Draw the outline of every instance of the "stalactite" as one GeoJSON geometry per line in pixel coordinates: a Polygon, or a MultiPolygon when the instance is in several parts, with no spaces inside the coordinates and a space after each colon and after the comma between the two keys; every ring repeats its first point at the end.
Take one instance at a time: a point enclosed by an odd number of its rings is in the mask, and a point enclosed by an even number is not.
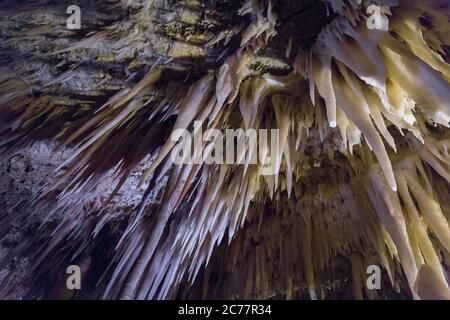
{"type": "MultiPolygon", "coordinates": [[[[0,47],[5,52],[24,42],[38,42],[53,32],[61,33],[66,41],[56,41],[48,51],[57,63],[46,62],[49,81],[35,69],[29,76],[17,65],[1,67],[0,90],[0,145],[7,156],[43,138],[59,142],[58,152],[72,147],[73,153],[55,168],[52,178],[32,194],[30,208],[50,207],[49,216],[65,213],[60,222],[46,235],[37,234],[29,248],[17,248],[14,254],[31,256],[34,271],[57,272],[65,262],[78,260],[87,252],[94,253],[102,231],[116,219],[109,206],[132,178],[140,192],[118,236],[115,247],[92,295],[106,299],[165,299],[179,296],[192,297],[245,298],[300,297],[305,291],[311,300],[330,296],[330,270],[344,268],[352,282],[355,299],[381,297],[365,288],[364,270],[369,261],[381,265],[386,273],[390,291],[409,286],[408,298],[447,297],[448,285],[445,267],[450,253],[449,207],[441,203],[449,196],[437,184],[450,183],[450,165],[448,131],[450,123],[450,68],[445,59],[446,28],[426,29],[421,23],[422,14],[430,13],[435,22],[448,20],[448,11],[439,12],[439,6],[449,8],[443,1],[373,1],[389,13],[389,30],[370,30],[367,26],[367,4],[354,0],[327,0],[311,5],[326,16],[311,43],[294,44],[292,37],[302,33],[302,19],[295,17],[299,30],[283,30],[283,6],[291,6],[290,1],[250,0],[241,2],[226,1],[230,8],[221,13],[214,2],[189,8],[191,15],[200,10],[207,21],[198,24],[196,19],[160,23],[168,18],[155,0],[133,10],[120,10],[125,16],[122,22],[112,14],[118,8],[105,3],[112,15],[93,24],[94,31],[77,36],[56,23],[34,30],[26,29],[20,39],[9,26],[5,34],[13,34],[0,47]],[[181,146],[169,137],[180,129],[197,134],[205,129],[279,129],[279,148],[246,143],[234,156],[241,164],[172,163],[171,154],[181,146]],[[248,158],[273,159],[274,175],[266,175],[263,163],[249,163],[248,158]],[[84,71],[89,73],[88,89],[78,88],[83,82],[84,71]],[[111,186],[100,186],[105,178],[112,177],[111,186]],[[93,57],[89,71],[84,68],[87,57],[93,57]],[[428,280],[436,285],[436,294],[425,284],[428,280]],[[133,174],[138,166],[142,166],[137,179],[133,174]],[[56,264],[45,263],[49,255],[56,264]]],[[[35,9],[25,5],[11,16],[20,19],[35,9]]],[[[20,219],[0,214],[5,230],[20,219]]],[[[210,133],[205,142],[207,152],[211,151],[218,137],[210,133]]],[[[181,18],[187,7],[178,3],[177,12],[181,18]]],[[[203,156],[197,149],[194,159],[203,156]]]]}

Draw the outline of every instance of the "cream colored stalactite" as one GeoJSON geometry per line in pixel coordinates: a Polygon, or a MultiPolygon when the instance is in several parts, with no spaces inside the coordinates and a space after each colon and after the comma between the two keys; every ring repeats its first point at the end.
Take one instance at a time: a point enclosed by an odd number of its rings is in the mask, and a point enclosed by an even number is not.
{"type": "MultiPolygon", "coordinates": [[[[387,271],[390,280],[392,285],[394,284],[394,270],[390,267],[388,255],[389,251],[389,245],[386,244],[386,237],[379,223],[376,214],[370,204],[366,200],[367,196],[359,183],[357,183],[352,187],[356,195],[355,199],[359,214],[358,217],[360,224],[364,226],[365,231],[364,235],[367,236],[368,240],[374,248],[383,266],[387,271]]],[[[391,255],[397,255],[396,251],[390,251],[391,255]]]]}
{"type": "MultiPolygon", "coordinates": [[[[157,68],[148,74],[132,88],[123,89],[104,104],[98,114],[79,128],[79,129],[69,136],[65,142],[60,148],[64,148],[90,130],[94,131],[83,140],[76,145],[76,151],[64,162],[54,170],[55,173],[71,163],[73,165],[51,186],[49,186],[49,190],[55,189],[63,183],[66,178],[77,172],[79,178],[84,171],[78,169],[82,167],[86,168],[86,164],[91,156],[95,153],[110,136],[114,130],[135,115],[136,112],[142,108],[144,104],[143,99],[145,92],[151,88],[154,83],[160,79],[161,73],[161,69],[157,68]]],[[[29,111],[24,114],[26,116],[28,112],[37,109],[40,99],[38,99],[29,105],[29,111]]],[[[72,179],[73,183],[79,179],[72,179]]],[[[72,183],[68,185],[72,188],[72,183]]]]}
{"type": "Polygon", "coordinates": [[[262,101],[264,97],[263,95],[266,88],[266,84],[263,78],[259,78],[253,79],[249,79],[243,82],[240,89],[239,102],[239,108],[241,112],[243,118],[244,124],[246,129],[254,128],[254,124],[262,101]]]}
{"type": "MultiPolygon", "coordinates": [[[[448,286],[440,259],[429,237],[427,230],[427,226],[435,233],[443,247],[448,251],[448,247],[450,236],[450,228],[446,219],[442,212],[438,202],[435,198],[432,185],[428,179],[420,159],[416,156],[410,156],[395,166],[396,179],[399,186],[399,195],[386,190],[384,195],[378,189],[382,188],[385,183],[380,175],[379,169],[373,168],[368,175],[369,181],[366,185],[372,203],[382,223],[386,228],[392,238],[399,253],[399,257],[408,279],[411,289],[414,293],[415,276],[419,266],[425,263],[434,269],[435,275],[446,288],[448,286]],[[404,219],[398,196],[402,199],[408,219],[404,219]]],[[[444,158],[441,150],[437,151],[444,141],[427,140],[430,142],[419,151],[420,156],[425,155],[428,162],[437,164],[436,158],[444,158]],[[433,157],[430,149],[436,153],[439,157],[433,157]]]]}
{"type": "MultiPolygon", "coordinates": [[[[172,130],[183,129],[188,129],[201,113],[209,104],[210,100],[212,99],[211,94],[216,81],[214,75],[208,74],[196,82],[189,90],[179,107],[177,119],[172,130]]],[[[176,144],[177,143],[169,139],[160,150],[155,160],[151,164],[149,168],[145,170],[145,171],[141,178],[141,184],[143,184],[154,171],[164,160],[169,154],[176,144]]]]}
{"type": "MultiPolygon", "coordinates": [[[[276,155],[275,168],[276,172],[280,171],[281,163],[282,165],[283,156],[285,157],[288,171],[287,172],[287,190],[289,197],[292,189],[292,164],[290,163],[289,136],[291,132],[291,122],[292,120],[290,114],[292,107],[292,103],[291,99],[282,97],[278,95],[272,97],[272,102],[274,109],[277,123],[277,127],[280,131],[279,138],[279,150],[277,150],[276,155]]],[[[275,184],[277,189],[279,176],[279,172],[275,176],[275,184]]]]}
{"type": "Polygon", "coordinates": [[[329,56],[342,63],[349,69],[356,74],[358,78],[362,80],[367,84],[381,90],[385,89],[386,71],[382,57],[377,47],[383,33],[377,30],[369,30],[364,23],[360,23],[357,27],[350,24],[346,19],[338,18],[333,23],[328,26],[319,34],[318,39],[313,49],[313,55],[317,54],[329,56]]]}
{"type": "Polygon", "coordinates": [[[179,199],[180,194],[193,168],[191,164],[184,166],[179,166],[172,170],[169,180],[168,188],[165,190],[164,199],[161,204],[158,216],[156,217],[155,228],[145,240],[145,244],[142,249],[132,267],[123,286],[122,290],[120,294],[120,298],[125,300],[132,299],[136,296],[139,282],[145,274],[145,271],[155,252],[158,248],[158,244],[164,231],[165,225],[173,211],[175,207],[175,204],[179,199]]]}
{"type": "MultiPolygon", "coordinates": [[[[335,93],[333,89],[332,78],[331,61],[331,57],[327,55],[319,55],[311,57],[311,71],[310,73],[315,81],[310,80],[311,83],[316,85],[319,93],[324,100],[327,110],[327,116],[330,127],[334,128],[337,124],[336,107],[337,109],[335,93]]],[[[315,99],[313,97],[312,102],[315,103],[315,99]]]]}
{"type": "MultiPolygon", "coordinates": [[[[334,117],[334,111],[336,107],[336,103],[362,132],[380,163],[392,189],[396,191],[396,185],[390,161],[381,138],[374,126],[370,115],[371,111],[358,79],[349,72],[347,68],[354,72],[357,76],[368,84],[375,86],[380,91],[384,91],[386,84],[386,74],[381,56],[377,48],[380,32],[373,32],[377,36],[372,36],[362,27],[357,31],[347,22],[338,21],[320,34],[314,50],[321,53],[320,57],[311,56],[311,82],[316,82],[319,93],[325,100],[328,113],[334,117]],[[337,70],[331,71],[329,62],[332,56],[335,60],[342,77],[336,76],[337,70]],[[331,28],[337,28],[342,30],[335,31],[331,28]],[[319,63],[320,59],[326,63],[319,63]],[[321,57],[326,54],[328,58],[321,57]],[[350,37],[353,41],[346,38],[350,37]]],[[[376,124],[391,145],[395,148],[392,138],[388,133],[380,114],[375,111],[374,116],[376,124]]],[[[343,126],[340,133],[345,133],[346,123],[338,123],[338,127],[343,126]]],[[[330,124],[334,124],[334,118],[329,119],[330,124]]]]}
{"type": "Polygon", "coordinates": [[[349,120],[343,111],[338,107],[337,112],[338,127],[341,133],[343,149],[342,152],[346,152],[347,148],[351,155],[353,155],[354,146],[361,144],[362,133],[353,123],[349,121],[349,120]]]}
{"type": "Polygon", "coordinates": [[[384,226],[392,239],[399,254],[399,258],[406,275],[410,288],[416,298],[414,291],[414,284],[416,280],[418,270],[416,264],[414,256],[411,247],[405,221],[397,193],[391,190],[388,185],[379,168],[374,167],[368,174],[365,187],[372,204],[381,222],[384,226]]]}
{"type": "MultiPolygon", "coordinates": [[[[410,242],[412,251],[414,255],[417,267],[418,266],[419,266],[426,263],[419,244],[419,232],[420,231],[422,231],[417,225],[416,221],[412,217],[408,215],[408,210],[409,208],[407,204],[405,209],[404,207],[405,218],[407,230],[409,237],[410,242]],[[420,230],[418,231],[417,231],[418,228],[420,230]]],[[[399,194],[403,194],[400,191],[399,194]]]]}
{"type": "Polygon", "coordinates": [[[345,80],[334,75],[333,78],[333,83],[339,107],[343,110],[346,115],[361,131],[373,150],[387,179],[389,185],[394,192],[397,189],[395,179],[392,168],[391,162],[385,148],[384,144],[371,119],[367,111],[360,107],[368,104],[362,100],[361,95],[357,94],[345,80]]]}
{"type": "Polygon", "coordinates": [[[365,99],[369,107],[369,111],[372,118],[378,130],[383,137],[392,149],[397,153],[397,148],[395,144],[395,140],[394,139],[388,130],[387,126],[382,114],[381,110],[383,110],[381,101],[378,96],[374,91],[367,87],[362,88],[364,95],[365,99]]]}
{"type": "Polygon", "coordinates": [[[430,183],[424,172],[420,161],[418,169],[420,173],[420,176],[417,175],[416,170],[403,171],[402,177],[403,176],[411,193],[418,204],[425,221],[430,227],[436,235],[446,250],[450,253],[450,228],[448,222],[443,214],[438,202],[434,197],[431,188],[430,183]]]}
{"type": "MultiPolygon", "coordinates": [[[[206,185],[210,184],[208,188],[205,191],[206,193],[202,202],[197,205],[194,203],[192,209],[202,208],[200,210],[196,210],[196,214],[199,218],[200,223],[195,223],[189,233],[183,232],[179,232],[185,236],[182,242],[181,241],[182,250],[188,252],[192,252],[194,248],[196,242],[198,238],[202,238],[200,234],[203,228],[204,229],[207,219],[215,216],[214,214],[215,204],[214,200],[216,199],[224,180],[226,171],[221,169],[216,181],[214,178],[214,183],[209,184],[206,180],[202,183],[206,185]]],[[[198,192],[198,194],[203,194],[203,192],[198,192]]]]}
{"type": "Polygon", "coordinates": [[[248,70],[248,67],[254,57],[254,49],[249,49],[244,47],[240,49],[234,54],[228,58],[226,60],[216,73],[217,80],[215,86],[215,93],[217,101],[212,111],[208,117],[209,121],[208,125],[211,125],[216,119],[225,106],[232,104],[236,99],[239,93],[241,85],[245,77],[248,70]]]}
{"type": "Polygon", "coordinates": [[[441,280],[446,283],[444,272],[439,258],[427,233],[427,227],[424,223],[414,203],[414,201],[409,191],[407,182],[403,175],[410,170],[415,170],[415,167],[413,163],[413,167],[396,170],[396,175],[399,186],[399,194],[406,208],[405,208],[412,226],[411,234],[411,238],[414,237],[420,250],[416,254],[416,262],[418,266],[424,264],[425,262],[435,269],[441,280]]]}
{"type": "Polygon", "coordinates": [[[438,123],[449,128],[450,116],[450,84],[444,79],[442,75],[427,64],[413,55],[404,45],[390,35],[386,33],[380,42],[379,48],[383,53],[384,60],[387,68],[389,79],[399,85],[418,105],[423,114],[431,121],[438,123]]]}
{"type": "Polygon", "coordinates": [[[450,81],[450,67],[444,60],[441,55],[430,48],[423,36],[423,31],[417,16],[413,16],[409,13],[405,13],[399,10],[399,15],[392,19],[391,20],[391,30],[398,34],[402,39],[406,41],[414,54],[419,58],[424,61],[434,69],[439,72],[441,72],[446,77],[447,81],[450,81]]]}
{"type": "Polygon", "coordinates": [[[416,126],[416,122],[417,120],[414,114],[415,107],[415,103],[397,83],[388,79],[387,84],[387,89],[386,93],[378,91],[377,93],[382,103],[382,108],[381,110],[384,116],[398,128],[403,135],[402,129],[405,129],[413,133],[413,134],[419,141],[423,142],[423,134],[416,126]]]}
{"type": "Polygon", "coordinates": [[[431,137],[425,138],[425,143],[423,147],[419,149],[419,153],[421,158],[429,165],[440,175],[444,178],[450,183],[450,140],[446,139],[446,140],[439,141],[431,137]]]}
{"type": "MultiPolygon", "coordinates": [[[[433,53],[425,43],[416,20],[411,18],[402,23],[394,24],[394,29],[405,36],[405,40],[418,58],[405,46],[388,34],[381,31],[370,31],[361,23],[357,28],[342,19],[337,19],[320,34],[311,55],[309,72],[302,71],[310,76],[312,99],[314,103],[314,87],[317,86],[319,94],[324,98],[327,109],[328,122],[333,126],[335,119],[339,127],[345,144],[347,138],[346,129],[349,125],[345,118],[338,120],[339,110],[335,116],[334,111],[337,105],[346,110],[347,117],[351,115],[355,118],[351,119],[361,131],[374,151],[392,189],[396,189],[395,182],[389,158],[377,131],[373,127],[371,120],[391,147],[396,150],[395,143],[386,126],[382,114],[400,129],[408,129],[422,142],[422,132],[414,125],[417,121],[413,113],[417,103],[427,120],[449,127],[450,113],[450,95],[449,84],[438,72],[442,72],[446,77],[449,67],[438,54],[433,53]],[[350,92],[353,100],[359,101],[359,107],[350,111],[348,102],[341,103],[350,92]],[[331,59],[335,60],[345,81],[341,81],[335,75],[336,70],[331,70],[331,59]],[[355,78],[347,71],[346,66],[360,79],[367,84],[362,89],[355,78]],[[371,116],[364,118],[354,117],[365,110],[371,116]],[[419,31],[413,35],[405,29],[419,31]],[[339,93],[341,102],[336,101],[339,93]],[[347,84],[351,89],[346,88],[347,84]],[[363,109],[360,113],[359,108],[363,109]]],[[[333,3],[335,11],[341,5],[333,3]]]]}
{"type": "Polygon", "coordinates": [[[427,265],[423,265],[420,269],[415,286],[415,290],[420,298],[424,300],[450,300],[450,289],[442,282],[440,277],[437,273],[432,267],[427,265]]]}
{"type": "Polygon", "coordinates": [[[262,39],[266,43],[277,33],[276,29],[277,15],[273,7],[273,0],[267,0],[267,6],[258,0],[247,0],[239,11],[241,15],[249,14],[253,14],[256,18],[245,30],[242,35],[241,43],[241,47],[245,46],[253,40],[257,40],[262,39]]]}

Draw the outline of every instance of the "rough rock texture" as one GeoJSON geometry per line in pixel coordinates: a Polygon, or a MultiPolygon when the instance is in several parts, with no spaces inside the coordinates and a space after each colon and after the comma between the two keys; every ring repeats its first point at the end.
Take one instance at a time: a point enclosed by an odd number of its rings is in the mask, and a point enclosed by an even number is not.
{"type": "MultiPolygon", "coordinates": [[[[44,280],[35,278],[36,272],[29,258],[34,249],[32,243],[37,233],[43,235],[44,239],[53,236],[52,232],[56,226],[64,221],[64,211],[52,214],[49,206],[36,207],[33,202],[36,195],[42,194],[43,187],[57,178],[53,171],[66,160],[74,151],[69,148],[62,151],[54,152],[57,144],[45,140],[19,150],[9,158],[3,158],[0,164],[0,192],[1,216],[17,217],[9,228],[3,226],[2,232],[7,232],[1,244],[0,251],[2,267],[8,266],[0,272],[0,278],[3,284],[0,294],[5,299],[42,298],[48,297],[48,293],[55,280],[66,277],[66,270],[62,267],[57,273],[45,276],[44,280]],[[30,294],[29,289],[41,281],[36,291],[30,294]],[[25,254],[16,256],[17,252],[23,250],[25,254]]],[[[101,236],[103,244],[91,243],[98,255],[92,261],[97,264],[97,273],[102,272],[102,268],[106,268],[108,255],[117,243],[118,237],[124,228],[124,222],[132,213],[132,209],[138,205],[143,194],[146,186],[138,187],[138,179],[144,167],[139,166],[130,175],[123,189],[108,205],[107,209],[112,218],[101,236]]],[[[113,179],[112,175],[106,175],[102,181],[85,201],[82,210],[95,221],[97,212],[104,209],[105,195],[110,188],[113,179]]],[[[159,200],[160,188],[155,188],[148,200],[147,206],[154,206],[159,200]]],[[[95,286],[94,280],[83,282],[87,286],[95,286]]],[[[84,289],[93,291],[93,288],[84,289]]]]}

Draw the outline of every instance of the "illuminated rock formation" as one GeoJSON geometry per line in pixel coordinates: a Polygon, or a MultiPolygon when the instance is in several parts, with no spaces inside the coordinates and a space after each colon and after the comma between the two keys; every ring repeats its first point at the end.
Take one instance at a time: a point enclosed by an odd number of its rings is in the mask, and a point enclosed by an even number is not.
{"type": "MultiPolygon", "coordinates": [[[[447,298],[450,255],[450,130],[450,71],[446,51],[450,43],[450,3],[445,0],[324,1],[214,0],[81,1],[81,30],[69,30],[66,24],[68,3],[49,1],[6,2],[0,9],[0,110],[3,181],[15,181],[10,170],[23,170],[20,185],[30,196],[24,197],[3,187],[0,232],[4,244],[0,278],[3,297],[68,298],[73,296],[61,289],[67,265],[83,265],[83,287],[73,298],[132,299],[202,298],[303,298],[320,299],[447,298]],[[236,156],[238,160],[259,151],[274,161],[276,174],[266,175],[262,164],[174,164],[170,156],[177,143],[169,138],[176,128],[195,132],[195,122],[203,123],[203,129],[279,129],[279,153],[267,148],[262,151],[247,143],[236,156]],[[378,291],[367,288],[367,267],[375,265],[382,269],[382,286],[378,291]],[[20,161],[31,161],[32,175],[22,169],[20,161]]],[[[215,137],[209,137],[205,148],[213,147],[215,137]]]]}

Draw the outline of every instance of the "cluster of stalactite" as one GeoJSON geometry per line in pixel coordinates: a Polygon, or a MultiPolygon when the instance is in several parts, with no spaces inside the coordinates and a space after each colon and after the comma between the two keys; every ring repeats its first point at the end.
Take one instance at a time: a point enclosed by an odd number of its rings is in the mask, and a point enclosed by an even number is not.
{"type": "MultiPolygon", "coordinates": [[[[331,18],[309,46],[292,50],[292,40],[288,40],[280,63],[265,64],[273,42],[303,30],[278,30],[278,11],[281,1],[251,0],[243,2],[227,1],[222,5],[235,14],[228,16],[211,11],[216,2],[185,1],[179,12],[182,26],[158,23],[166,15],[162,1],[125,1],[120,5],[129,9],[127,19],[120,15],[116,3],[105,1],[110,14],[91,18],[103,28],[83,35],[63,29],[63,15],[52,24],[32,21],[41,27],[28,29],[19,36],[6,27],[2,52],[37,42],[53,34],[55,38],[34,54],[47,62],[27,67],[31,76],[23,75],[25,60],[0,69],[1,144],[8,153],[39,138],[61,140],[61,148],[72,146],[74,153],[54,171],[61,176],[35,196],[33,207],[51,202],[51,214],[64,212],[62,220],[51,235],[36,236],[35,243],[45,243],[33,253],[34,270],[55,272],[66,264],[86,261],[86,254],[95,255],[94,239],[115,216],[105,209],[92,216],[84,204],[104,175],[112,173],[116,180],[100,205],[107,206],[139,164],[148,163],[139,181],[146,191],[127,224],[92,297],[134,299],[175,298],[182,287],[185,296],[255,298],[296,297],[305,289],[311,298],[326,298],[330,270],[340,256],[350,262],[355,298],[383,298],[382,293],[365,289],[366,265],[379,264],[388,275],[388,284],[395,290],[406,290],[412,298],[450,297],[446,272],[450,251],[449,205],[450,162],[448,129],[450,118],[450,67],[444,59],[449,32],[450,6],[446,1],[374,1],[390,8],[389,31],[367,29],[366,2],[333,0],[319,2],[331,18]],[[275,175],[265,175],[263,164],[223,165],[192,164],[174,165],[170,156],[177,143],[168,138],[175,129],[196,130],[196,120],[208,128],[280,129],[279,152],[246,144],[236,156],[238,160],[257,152],[274,158],[275,175]],[[156,191],[161,189],[158,206],[146,206],[156,191]],[[48,59],[58,62],[48,70],[38,69],[49,64],[48,59]],[[164,27],[164,37],[155,35],[164,27]]],[[[4,25],[38,9],[39,2],[15,11],[13,5],[5,7],[10,16],[0,20],[4,25]]],[[[213,151],[216,137],[207,138],[206,151],[213,151]]],[[[15,219],[7,216],[3,224],[15,219]]]]}
{"type": "Polygon", "coordinates": [[[288,197],[286,193],[278,192],[274,196],[274,207],[266,208],[262,204],[248,212],[250,226],[228,245],[224,245],[214,254],[211,262],[192,288],[182,293],[191,298],[208,297],[222,298],[229,297],[249,299],[254,298],[265,299],[274,297],[289,298],[302,297],[303,292],[309,292],[310,298],[328,298],[340,284],[334,282],[336,263],[341,257],[345,257],[350,271],[347,275],[353,287],[354,298],[378,299],[390,295],[389,290],[408,292],[402,276],[404,270],[414,295],[419,293],[425,298],[448,297],[446,286],[446,272],[441,261],[448,261],[448,209],[449,199],[448,177],[438,175],[433,169],[442,166],[442,155],[446,153],[450,140],[428,141],[429,146],[413,151],[392,166],[399,185],[399,193],[391,191],[379,165],[375,165],[359,178],[346,182],[340,182],[325,178],[319,184],[312,182],[306,184],[307,190],[301,190],[301,184],[295,184],[293,195],[288,197]],[[382,291],[372,290],[366,287],[367,266],[381,265],[387,273],[387,282],[382,291]],[[431,267],[434,273],[426,277],[429,287],[434,287],[438,293],[420,288],[416,282],[420,270],[425,266],[431,267]]]}

